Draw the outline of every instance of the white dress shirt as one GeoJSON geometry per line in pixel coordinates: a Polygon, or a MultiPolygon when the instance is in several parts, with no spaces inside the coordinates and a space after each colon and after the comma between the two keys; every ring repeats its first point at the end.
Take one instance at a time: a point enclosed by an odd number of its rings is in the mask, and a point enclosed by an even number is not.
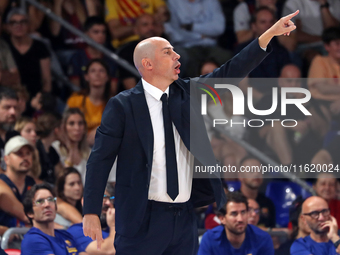
{"type": "Polygon", "coordinates": [[[177,164],[179,188],[179,194],[174,201],[171,199],[167,193],[166,170],[165,142],[162,104],[161,97],[165,92],[169,96],[169,88],[164,92],[142,79],[142,83],[151,119],[154,139],[153,154],[153,158],[150,183],[149,188],[148,199],[163,202],[177,202],[175,203],[185,202],[189,200],[191,194],[193,173],[192,169],[193,165],[193,156],[186,148],[174,124],[173,125],[174,136],[177,164]]]}

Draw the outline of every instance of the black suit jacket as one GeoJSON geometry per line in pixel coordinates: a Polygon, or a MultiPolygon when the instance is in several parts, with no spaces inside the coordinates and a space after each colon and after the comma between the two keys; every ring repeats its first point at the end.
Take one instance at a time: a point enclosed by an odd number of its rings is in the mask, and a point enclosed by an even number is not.
{"type": "MultiPolygon", "coordinates": [[[[109,100],[102,117],[101,125],[97,130],[94,146],[87,164],[87,169],[84,196],[84,214],[95,214],[100,215],[103,195],[110,170],[117,155],[118,156],[116,178],[116,196],[115,200],[116,216],[116,232],[121,235],[132,236],[136,234],[140,227],[146,210],[153,157],[153,133],[151,120],[141,80],[133,89],[122,92],[109,100]]],[[[195,96],[192,91],[200,91],[196,90],[190,91],[190,79],[179,79],[170,85],[169,96],[169,108],[172,119],[185,145],[202,165],[216,165],[216,161],[211,148],[205,129],[202,116],[194,111],[190,111],[190,99],[195,96]],[[190,118],[193,118],[202,124],[190,130],[190,118]],[[203,154],[199,149],[202,145],[208,149],[203,154]],[[190,135],[192,137],[190,145],[190,135]]],[[[212,73],[205,76],[206,78],[223,77],[243,78],[267,56],[269,49],[265,52],[259,46],[257,39],[232,59],[212,73]]],[[[219,208],[226,202],[224,192],[220,180],[215,178],[209,179],[193,179],[192,193],[190,199],[195,207],[206,205],[216,201],[219,208]]]]}

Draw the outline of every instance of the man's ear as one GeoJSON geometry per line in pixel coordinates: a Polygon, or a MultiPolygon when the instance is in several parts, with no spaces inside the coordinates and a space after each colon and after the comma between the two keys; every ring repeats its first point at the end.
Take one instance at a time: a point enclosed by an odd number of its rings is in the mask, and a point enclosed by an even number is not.
{"type": "Polygon", "coordinates": [[[226,223],[226,219],[225,215],[223,215],[219,214],[218,217],[219,221],[220,220],[223,225],[227,224],[226,223]]]}
{"type": "Polygon", "coordinates": [[[142,65],[145,70],[152,70],[153,67],[150,59],[148,58],[143,58],[142,61],[142,65]]]}
{"type": "Polygon", "coordinates": [[[7,155],[8,156],[4,156],[4,160],[7,167],[9,164],[9,156],[7,155]]]}

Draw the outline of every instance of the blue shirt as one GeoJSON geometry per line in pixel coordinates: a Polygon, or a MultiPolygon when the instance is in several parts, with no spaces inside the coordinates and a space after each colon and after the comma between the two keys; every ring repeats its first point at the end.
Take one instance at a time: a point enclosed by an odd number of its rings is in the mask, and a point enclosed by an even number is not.
{"type": "MultiPolygon", "coordinates": [[[[85,251],[87,247],[93,240],[89,237],[85,236],[83,233],[83,224],[81,223],[77,223],[79,224],[74,224],[70,227],[69,227],[67,231],[70,233],[77,242],[81,248],[81,249],[85,251]]],[[[109,235],[109,228],[108,231],[102,231],[102,235],[103,239],[106,239],[109,235]]]]}
{"type": "Polygon", "coordinates": [[[331,241],[319,243],[313,240],[310,236],[306,236],[305,238],[300,238],[296,240],[295,240],[290,249],[290,254],[293,255],[308,255],[312,254],[319,255],[337,255],[336,250],[332,242],[331,241]]]}
{"type": "Polygon", "coordinates": [[[46,255],[50,254],[61,255],[78,255],[79,253],[84,251],[78,244],[72,236],[72,235],[65,230],[55,230],[55,237],[53,237],[44,233],[40,230],[34,227],[32,227],[24,236],[21,246],[21,255],[46,255]]]}
{"type": "Polygon", "coordinates": [[[224,226],[221,225],[211,230],[209,230],[204,234],[199,248],[198,255],[220,255],[224,254],[237,255],[274,255],[274,249],[272,240],[269,234],[255,226],[249,224],[246,229],[245,238],[240,248],[236,249],[232,246],[227,238],[224,226]]]}

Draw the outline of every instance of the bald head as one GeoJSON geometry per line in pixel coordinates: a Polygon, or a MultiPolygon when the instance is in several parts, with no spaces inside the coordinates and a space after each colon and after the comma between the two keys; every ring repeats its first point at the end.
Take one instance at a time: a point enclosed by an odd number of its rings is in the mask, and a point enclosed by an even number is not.
{"type": "Polygon", "coordinates": [[[302,213],[309,213],[313,211],[319,211],[317,210],[327,209],[329,208],[327,203],[326,200],[320,197],[316,196],[312,196],[308,198],[304,201],[304,202],[302,206],[302,213]]]}
{"type": "Polygon", "coordinates": [[[301,72],[299,68],[295,65],[291,64],[284,66],[281,71],[280,78],[301,78],[301,72]]]}
{"type": "Polygon", "coordinates": [[[161,42],[168,41],[160,37],[152,37],[144,40],[137,44],[135,48],[133,57],[135,66],[142,76],[143,69],[143,65],[142,63],[144,59],[148,59],[153,60],[155,55],[155,52],[160,43],[161,42]]]}

